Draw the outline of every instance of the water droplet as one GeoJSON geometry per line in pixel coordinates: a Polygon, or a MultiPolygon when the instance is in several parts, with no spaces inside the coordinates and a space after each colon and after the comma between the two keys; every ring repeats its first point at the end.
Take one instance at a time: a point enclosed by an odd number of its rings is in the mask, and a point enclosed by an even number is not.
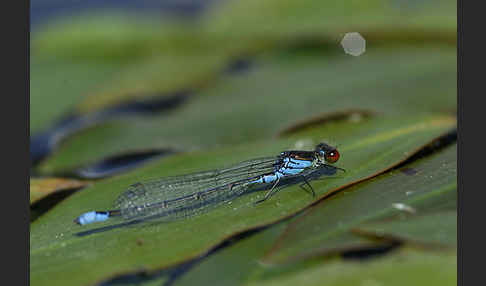
{"type": "Polygon", "coordinates": [[[349,32],[351,33],[346,33],[341,41],[341,45],[343,48],[346,54],[349,54],[355,56],[359,56],[365,52],[366,48],[366,41],[362,36],[362,35],[357,32],[349,32]]]}
{"type": "Polygon", "coordinates": [[[415,192],[411,191],[407,191],[405,194],[408,196],[413,194],[415,192]]]}
{"type": "Polygon", "coordinates": [[[403,211],[414,214],[416,213],[416,210],[412,207],[402,203],[393,203],[392,206],[396,209],[402,211],[403,211]]]}

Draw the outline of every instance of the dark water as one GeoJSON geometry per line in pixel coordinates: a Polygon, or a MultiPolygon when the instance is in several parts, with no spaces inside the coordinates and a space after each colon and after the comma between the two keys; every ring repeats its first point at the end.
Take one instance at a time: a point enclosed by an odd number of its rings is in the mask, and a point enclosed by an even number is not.
{"type": "Polygon", "coordinates": [[[39,26],[57,18],[84,13],[115,10],[120,11],[126,11],[155,14],[174,14],[192,17],[198,14],[212,2],[216,2],[219,0],[139,0],[137,1],[129,0],[55,0],[31,0],[30,5],[31,28],[34,30],[39,26]]]}

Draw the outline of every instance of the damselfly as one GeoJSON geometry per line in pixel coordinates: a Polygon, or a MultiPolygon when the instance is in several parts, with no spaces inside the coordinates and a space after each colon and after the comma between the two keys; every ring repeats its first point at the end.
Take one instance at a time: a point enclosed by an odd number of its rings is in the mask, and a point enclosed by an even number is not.
{"type": "Polygon", "coordinates": [[[115,203],[115,209],[106,211],[93,211],[85,213],[75,219],[76,223],[82,225],[103,221],[113,217],[121,217],[126,220],[141,219],[152,217],[167,217],[171,218],[192,215],[209,206],[214,206],[220,203],[229,201],[245,193],[256,186],[269,186],[270,190],[265,194],[264,198],[255,203],[260,203],[268,199],[279,190],[278,186],[281,181],[293,178],[300,178],[304,181],[301,187],[307,185],[315,196],[314,190],[307,180],[311,175],[322,168],[330,168],[335,171],[344,169],[329,165],[338,161],[340,155],[337,149],[325,143],[321,143],[316,146],[314,151],[283,151],[277,156],[253,159],[225,168],[178,176],[164,178],[133,184],[119,196],[115,203]]]}

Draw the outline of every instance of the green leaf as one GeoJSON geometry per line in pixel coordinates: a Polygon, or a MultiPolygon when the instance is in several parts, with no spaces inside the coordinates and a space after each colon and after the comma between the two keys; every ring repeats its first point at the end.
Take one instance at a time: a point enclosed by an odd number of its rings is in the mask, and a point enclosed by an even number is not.
{"type": "MultiPolygon", "coordinates": [[[[345,250],[381,245],[390,239],[404,241],[407,246],[423,245],[422,250],[435,250],[434,246],[454,246],[454,211],[456,207],[455,151],[452,147],[403,169],[376,176],[407,159],[427,143],[455,127],[456,97],[456,1],[332,1],[249,0],[245,1],[227,1],[195,21],[183,23],[177,20],[102,14],[67,18],[36,34],[32,41],[31,132],[37,132],[47,127],[68,111],[84,114],[105,108],[126,100],[151,98],[182,89],[197,90],[195,96],[176,110],[149,118],[133,117],[114,120],[77,133],[35,171],[62,172],[111,156],[156,148],[174,147],[186,152],[157,160],[124,175],[100,181],[63,201],[32,224],[30,236],[30,278],[33,285],[90,285],[104,282],[125,283],[124,274],[147,273],[146,285],[161,285],[168,277],[156,274],[205,254],[223,241],[242,232],[264,226],[268,228],[206,258],[177,283],[239,284],[414,285],[447,285],[456,282],[456,256],[452,253],[410,252],[388,253],[385,258],[362,263],[335,260],[330,256],[345,250]],[[337,165],[348,170],[331,178],[310,182],[318,195],[313,199],[297,186],[287,187],[262,205],[252,205],[263,193],[252,193],[197,216],[173,222],[151,221],[115,228],[116,221],[81,227],[71,221],[84,211],[109,209],[115,199],[128,185],[142,180],[220,167],[254,157],[271,155],[290,149],[307,149],[322,141],[338,145],[342,156],[337,165]],[[359,57],[344,55],[339,44],[344,32],[360,32],[367,41],[366,53],[359,57]],[[247,55],[252,69],[236,75],[222,74],[222,70],[233,58],[247,55]],[[317,255],[316,259],[306,259],[284,265],[269,264],[317,255]]],[[[31,180],[31,202],[59,187],[46,186],[46,181],[31,180]]]]}
{"type": "Polygon", "coordinates": [[[242,285],[258,270],[265,267],[259,261],[265,252],[270,249],[275,242],[285,229],[286,223],[282,222],[265,230],[237,242],[226,248],[219,251],[219,252],[209,256],[189,270],[190,271],[176,281],[175,285],[179,286],[184,285],[242,285]]]}
{"type": "Polygon", "coordinates": [[[207,33],[214,38],[225,39],[229,44],[237,40],[243,44],[261,46],[283,41],[294,38],[305,39],[309,37],[331,39],[338,43],[345,32],[384,32],[393,38],[399,38],[404,42],[414,39],[413,35],[428,33],[429,37],[423,37],[423,41],[432,41],[437,38],[438,34],[448,33],[451,38],[455,38],[457,24],[456,1],[449,0],[416,2],[376,0],[366,1],[353,0],[333,1],[311,0],[296,1],[290,0],[272,0],[264,2],[257,0],[247,1],[229,1],[215,8],[213,13],[207,15],[207,33]]]}
{"type": "Polygon", "coordinates": [[[454,145],[438,153],[406,166],[417,171],[411,176],[398,170],[387,173],[361,184],[352,187],[312,208],[307,212],[293,221],[273,249],[267,254],[266,262],[281,263],[292,259],[323,254],[346,245],[346,239],[353,228],[360,228],[361,224],[371,220],[398,218],[399,222],[391,222],[387,225],[383,225],[384,231],[389,230],[394,237],[413,240],[421,240],[431,242],[449,243],[455,239],[456,226],[451,221],[451,215],[444,218],[445,222],[438,224],[436,215],[427,216],[434,209],[438,211],[445,206],[449,209],[455,206],[457,165],[456,146],[454,145]],[[414,217],[418,215],[425,215],[424,219],[414,217]],[[421,233],[423,229],[429,227],[428,231],[421,233]],[[403,233],[397,232],[401,228],[403,233]]]}
{"type": "Polygon", "coordinates": [[[406,159],[422,146],[455,126],[455,118],[435,115],[415,118],[401,117],[384,119],[380,118],[359,123],[349,122],[326,125],[286,139],[258,142],[219,148],[211,151],[181,154],[153,163],[128,174],[99,182],[79,193],[73,195],[32,224],[30,240],[30,270],[32,285],[83,285],[102,280],[114,275],[143,268],[149,270],[164,268],[201,255],[229,236],[245,230],[272,223],[292,215],[315,202],[297,186],[291,186],[280,192],[269,201],[256,207],[252,203],[264,194],[259,192],[246,195],[206,213],[183,220],[168,222],[149,222],[131,226],[114,228],[84,236],[76,236],[77,233],[109,226],[110,222],[84,227],[77,226],[71,221],[85,211],[109,209],[116,196],[129,185],[142,180],[193,171],[213,168],[264,155],[278,154],[282,150],[293,148],[292,145],[304,139],[318,142],[331,133],[341,144],[342,159],[338,165],[347,169],[347,172],[329,180],[313,181],[313,186],[319,199],[348,184],[371,177],[406,159]],[[355,124],[359,125],[359,132],[351,133],[343,132],[355,124]],[[139,239],[145,240],[142,245],[136,244],[139,239]]]}
{"type": "MultiPolygon", "coordinates": [[[[36,82],[42,83],[47,76],[50,81],[59,81],[59,76],[53,76],[49,69],[55,67],[57,71],[68,70],[82,64],[89,65],[91,71],[96,73],[87,74],[99,83],[96,90],[84,95],[83,99],[76,107],[76,113],[84,113],[108,107],[126,100],[143,98],[184,89],[195,88],[206,85],[220,72],[230,59],[230,54],[224,51],[215,51],[198,30],[196,24],[178,19],[167,17],[162,21],[156,17],[144,17],[127,13],[123,14],[113,12],[100,14],[93,13],[71,18],[64,18],[38,31],[33,39],[32,52],[34,58],[55,63],[39,67],[40,72],[32,75],[36,82]],[[119,72],[113,77],[98,76],[97,72],[104,73],[98,66],[118,66],[119,72]]],[[[77,99],[75,90],[73,95],[69,92],[64,92],[62,101],[77,99]]],[[[42,106],[33,105],[38,113],[43,112],[44,117],[48,114],[42,106]]],[[[47,87],[51,93],[58,93],[50,83],[47,87]]],[[[46,101],[46,94],[37,96],[46,101]]],[[[61,108],[58,112],[65,112],[66,108],[61,108]]],[[[53,101],[47,101],[52,105],[53,101]]]]}
{"type": "Polygon", "coordinates": [[[118,70],[124,67],[124,64],[113,62],[115,63],[72,62],[68,61],[48,60],[39,60],[32,56],[30,68],[30,130],[31,134],[43,130],[51,125],[68,111],[74,108],[81,102],[84,97],[97,90],[102,83],[114,77],[118,70]]]}
{"type": "Polygon", "coordinates": [[[220,54],[198,52],[200,53],[174,54],[168,53],[151,57],[147,59],[131,65],[122,70],[111,80],[107,81],[92,94],[81,102],[76,107],[77,114],[84,114],[112,106],[118,103],[131,100],[150,99],[164,96],[180,90],[190,90],[202,88],[211,83],[224,68],[227,63],[227,57],[220,54]]]}
{"type": "Polygon", "coordinates": [[[148,118],[133,118],[107,123],[78,134],[67,140],[59,150],[39,166],[39,170],[46,173],[64,171],[108,157],[133,151],[170,147],[187,150],[258,140],[274,137],[279,131],[305,119],[320,116],[324,117],[338,111],[361,109],[380,114],[397,116],[407,114],[415,116],[434,112],[455,113],[456,105],[456,50],[437,48],[409,49],[396,52],[384,49],[371,50],[359,58],[352,58],[346,55],[321,55],[311,56],[292,53],[267,55],[254,63],[257,68],[243,75],[231,77],[196,96],[176,112],[148,118]]]}
{"type": "Polygon", "coordinates": [[[137,62],[151,57],[155,54],[162,54],[168,51],[177,51],[182,54],[192,51],[200,50],[199,39],[194,33],[194,26],[189,23],[173,17],[164,17],[163,21],[159,17],[126,12],[120,13],[103,11],[103,13],[82,13],[73,17],[64,17],[43,26],[33,35],[32,44],[32,54],[39,58],[54,58],[64,61],[118,62],[137,62]]]}
{"type": "Polygon", "coordinates": [[[406,219],[400,219],[389,221],[370,223],[359,226],[355,231],[363,234],[396,239],[415,244],[429,246],[440,246],[455,247],[457,244],[457,211],[448,211],[436,212],[406,219]]]}
{"type": "Polygon", "coordinates": [[[244,239],[206,258],[202,262],[197,264],[179,279],[175,281],[176,286],[201,284],[202,285],[278,285],[282,284],[287,285],[303,284],[310,285],[353,285],[365,282],[373,285],[430,285],[447,285],[454,282],[456,255],[452,252],[423,252],[407,249],[390,253],[386,256],[364,262],[356,262],[348,260],[340,260],[333,257],[322,258],[283,265],[267,265],[261,260],[266,252],[278,241],[278,237],[285,234],[286,223],[281,223],[252,236],[244,239]],[[441,271],[431,276],[424,276],[424,269],[441,271]]]}
{"type": "MultiPolygon", "coordinates": [[[[282,276],[291,277],[297,273],[306,269],[311,265],[316,265],[315,261],[308,261],[284,265],[268,265],[262,260],[266,252],[270,250],[277,241],[280,236],[285,235],[286,227],[289,223],[284,221],[249,237],[247,237],[205,258],[204,260],[197,264],[175,282],[175,286],[190,285],[246,285],[250,282],[282,276]]],[[[354,241],[359,241],[359,247],[375,246],[379,243],[363,239],[357,236],[353,236],[354,241]]],[[[324,260],[321,257],[319,264],[324,260]]],[[[333,260],[326,259],[325,262],[333,260]]]]}
{"type": "MultiPolygon", "coordinates": [[[[378,203],[369,206],[371,210],[363,210],[360,204],[368,205],[372,196],[378,201],[390,202],[387,196],[378,193],[385,191],[380,186],[390,186],[390,180],[395,182],[413,179],[419,174],[423,177],[435,176],[435,181],[441,180],[436,172],[430,172],[435,168],[441,167],[434,163],[440,162],[444,168],[449,168],[455,164],[455,147],[451,146],[435,155],[421,159],[390,174],[388,173],[344,190],[345,194],[340,194],[322,201],[313,208],[323,209],[330,208],[328,212],[311,213],[316,216],[321,215],[319,221],[314,220],[313,230],[309,227],[305,229],[296,227],[302,218],[298,217],[273,226],[238,242],[208,257],[202,262],[197,264],[186,274],[178,280],[175,285],[194,285],[198,281],[203,281],[209,285],[227,285],[230,280],[232,285],[275,284],[284,281],[306,281],[306,286],[312,278],[303,278],[317,269],[328,274],[322,274],[322,283],[336,285],[345,273],[353,276],[345,279],[344,285],[355,285],[350,280],[366,279],[372,274],[379,286],[387,277],[377,278],[388,272],[392,275],[406,279],[407,283],[412,281],[407,280],[409,276],[426,285],[431,277],[422,277],[417,258],[422,257],[426,261],[449,267],[455,256],[451,252],[439,255],[434,252],[415,252],[435,249],[419,247],[412,252],[388,253],[386,258],[376,259],[357,268],[357,263],[333,260],[334,255],[346,250],[363,249],[387,243],[369,239],[369,235],[403,240],[408,243],[413,242],[425,243],[430,246],[454,245],[456,236],[455,192],[443,192],[427,191],[415,196],[409,204],[417,212],[412,215],[384,206],[389,211],[383,212],[378,203]],[[307,259],[285,264],[268,264],[268,253],[286,246],[306,253],[310,244],[306,241],[301,239],[290,244],[287,237],[295,237],[296,232],[301,237],[310,237],[321,233],[325,235],[331,232],[339,233],[316,245],[309,251],[314,251],[317,256],[313,259],[307,259]],[[367,236],[356,235],[348,228],[344,230],[338,229],[352,216],[356,216],[353,220],[361,220],[360,215],[368,219],[370,212],[382,213],[377,221],[358,225],[359,233],[367,236]],[[393,263],[396,272],[392,274],[388,264],[393,263]],[[341,221],[345,221],[332,226],[329,221],[341,221]],[[349,207],[350,201],[354,201],[353,209],[349,207]],[[401,171],[410,174],[416,172],[412,177],[401,171]],[[323,247],[316,252],[316,246],[323,247]],[[397,264],[398,259],[404,262],[397,264]],[[327,249],[327,253],[320,250],[327,249]]],[[[408,189],[399,187],[397,191],[386,190],[396,194],[408,189]]],[[[452,277],[443,277],[445,282],[449,283],[452,277]]],[[[436,190],[437,184],[426,184],[436,190]]],[[[420,185],[426,183],[419,180],[420,185]]],[[[427,265],[427,269],[435,266],[427,265]]],[[[382,283],[385,285],[397,283],[382,283]]],[[[444,175],[444,169],[440,173],[444,175]]]]}
{"type": "Polygon", "coordinates": [[[31,132],[38,132],[69,111],[81,113],[98,110],[127,100],[148,97],[178,90],[204,86],[214,78],[223,68],[229,58],[229,54],[209,49],[194,25],[174,19],[157,20],[150,17],[142,17],[129,14],[105,13],[101,14],[97,13],[62,19],[43,27],[34,34],[32,41],[31,90],[31,115],[30,119],[31,132]]]}
{"type": "Polygon", "coordinates": [[[425,253],[413,251],[403,251],[366,262],[335,261],[328,263],[320,263],[319,265],[286,275],[281,275],[268,279],[259,280],[255,279],[246,285],[333,285],[337,286],[342,285],[394,285],[398,286],[413,285],[456,285],[457,281],[457,254],[448,252],[444,253],[425,253]]]}
{"type": "Polygon", "coordinates": [[[289,40],[298,43],[305,37],[315,37],[316,46],[330,46],[337,51],[343,31],[358,30],[366,37],[369,51],[377,44],[390,43],[406,44],[443,43],[456,45],[456,7],[454,1],[446,1],[438,7],[433,2],[412,6],[408,13],[403,13],[403,7],[384,1],[374,1],[364,4],[359,1],[344,1],[336,5],[327,5],[321,1],[312,0],[305,3],[284,1],[270,1],[264,5],[256,1],[232,1],[228,7],[219,8],[207,15],[203,21],[187,22],[168,17],[161,20],[156,17],[141,17],[127,13],[91,14],[61,19],[36,31],[32,39],[31,98],[31,132],[36,132],[46,127],[64,113],[77,105],[77,112],[93,111],[124,100],[149,96],[159,93],[172,92],[176,89],[192,87],[204,87],[214,81],[223,65],[234,57],[254,52],[252,46],[259,46],[271,39],[276,42],[289,40]],[[249,19],[246,11],[253,11],[249,19]],[[228,37],[238,37],[234,41],[228,37]]]}

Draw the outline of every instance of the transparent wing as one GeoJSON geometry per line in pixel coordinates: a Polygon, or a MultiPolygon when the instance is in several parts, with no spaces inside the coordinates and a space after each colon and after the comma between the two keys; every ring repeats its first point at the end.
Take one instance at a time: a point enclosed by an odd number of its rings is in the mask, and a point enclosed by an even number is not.
{"type": "Polygon", "coordinates": [[[164,178],[160,179],[137,183],[131,186],[119,196],[115,203],[115,207],[121,210],[122,216],[126,219],[139,218],[156,215],[170,216],[179,215],[186,216],[193,212],[199,211],[206,207],[230,200],[246,191],[250,182],[261,175],[273,172],[275,170],[275,166],[279,161],[279,157],[275,156],[248,160],[226,168],[207,171],[185,175],[164,178]]]}

